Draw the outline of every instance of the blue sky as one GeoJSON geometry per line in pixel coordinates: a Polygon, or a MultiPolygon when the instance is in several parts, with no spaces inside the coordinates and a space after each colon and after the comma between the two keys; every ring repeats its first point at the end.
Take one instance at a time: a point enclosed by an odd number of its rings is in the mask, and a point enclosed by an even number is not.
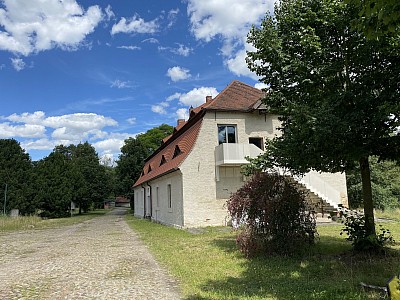
{"type": "Polygon", "coordinates": [[[177,118],[187,118],[188,108],[197,106],[204,102],[207,95],[215,96],[232,81],[236,79],[257,87],[263,87],[248,69],[244,60],[246,50],[251,50],[251,46],[246,43],[246,36],[252,24],[259,24],[264,15],[273,8],[273,0],[149,0],[145,1],[121,0],[115,1],[87,0],[0,0],[0,138],[15,138],[35,161],[48,155],[57,144],[68,145],[88,141],[95,147],[100,157],[116,159],[124,140],[164,123],[175,126],[177,118]]]}

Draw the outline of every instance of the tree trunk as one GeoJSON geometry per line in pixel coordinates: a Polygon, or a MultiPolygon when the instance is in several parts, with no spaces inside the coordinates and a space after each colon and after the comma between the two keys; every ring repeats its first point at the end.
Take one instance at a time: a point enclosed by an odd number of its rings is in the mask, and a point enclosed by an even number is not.
{"type": "Polygon", "coordinates": [[[376,235],[375,229],[374,212],[374,208],[372,196],[372,189],[371,184],[370,169],[369,162],[368,157],[362,157],[359,161],[361,173],[362,185],[362,192],[364,208],[365,220],[365,227],[367,235],[376,235]]]}

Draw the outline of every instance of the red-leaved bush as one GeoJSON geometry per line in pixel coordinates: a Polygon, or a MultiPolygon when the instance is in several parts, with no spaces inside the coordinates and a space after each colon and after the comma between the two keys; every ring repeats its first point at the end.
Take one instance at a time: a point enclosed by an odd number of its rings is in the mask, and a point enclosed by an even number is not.
{"type": "Polygon", "coordinates": [[[271,254],[290,255],[304,250],[306,247],[314,244],[316,236],[316,225],[315,220],[307,204],[304,194],[296,188],[292,182],[286,177],[275,173],[260,173],[255,174],[247,183],[234,194],[230,198],[227,203],[228,210],[234,222],[239,223],[243,225],[243,229],[236,240],[242,252],[248,257],[264,254],[271,255],[271,254]]]}

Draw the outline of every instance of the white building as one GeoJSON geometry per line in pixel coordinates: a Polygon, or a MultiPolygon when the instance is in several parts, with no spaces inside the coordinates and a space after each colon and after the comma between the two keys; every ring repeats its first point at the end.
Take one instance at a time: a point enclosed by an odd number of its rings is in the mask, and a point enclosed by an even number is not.
{"type": "MultiPolygon", "coordinates": [[[[241,173],[241,166],[247,163],[246,156],[255,157],[263,151],[265,141],[280,133],[277,128],[280,124],[277,116],[268,113],[260,100],[265,94],[261,91],[238,81],[234,81],[215,98],[207,97],[205,103],[198,107],[190,110],[189,121],[179,120],[173,134],[165,139],[163,143],[146,161],[141,176],[134,185],[134,207],[136,216],[148,218],[161,223],[181,227],[192,227],[226,225],[230,219],[225,204],[230,195],[243,185],[245,179],[241,173]]],[[[311,172],[300,179],[304,185],[326,203],[335,208],[341,205],[347,206],[347,195],[345,174],[338,174],[311,172]]]]}

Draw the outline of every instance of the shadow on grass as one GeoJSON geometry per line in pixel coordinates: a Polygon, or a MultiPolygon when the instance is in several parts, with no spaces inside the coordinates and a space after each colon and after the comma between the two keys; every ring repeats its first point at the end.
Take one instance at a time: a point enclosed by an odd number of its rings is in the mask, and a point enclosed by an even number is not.
{"type": "MultiPolygon", "coordinates": [[[[303,299],[359,299],[377,299],[366,295],[361,288],[360,282],[379,285],[384,285],[389,278],[398,271],[399,251],[392,251],[392,255],[377,257],[368,255],[364,256],[356,256],[350,251],[350,245],[340,238],[329,237],[321,237],[316,246],[301,257],[283,257],[277,256],[243,259],[242,265],[243,271],[238,277],[226,277],[222,279],[208,281],[201,286],[201,292],[197,295],[191,295],[185,298],[189,300],[224,299],[278,299],[282,300],[303,299]]],[[[213,243],[227,253],[237,252],[237,248],[235,238],[217,238],[213,243]]]]}

